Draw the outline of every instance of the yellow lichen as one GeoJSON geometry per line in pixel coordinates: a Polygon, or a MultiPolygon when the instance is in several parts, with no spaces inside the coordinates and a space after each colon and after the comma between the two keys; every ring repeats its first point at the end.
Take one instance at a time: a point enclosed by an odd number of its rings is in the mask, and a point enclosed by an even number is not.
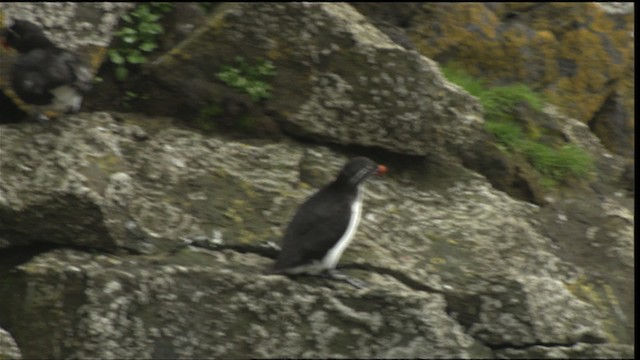
{"type": "MultiPolygon", "coordinates": [[[[554,104],[565,110],[567,114],[585,122],[591,119],[614,89],[613,81],[624,78],[624,72],[633,66],[633,49],[631,36],[634,14],[616,15],[617,20],[602,10],[600,6],[588,3],[547,3],[543,5],[531,3],[503,3],[488,7],[479,3],[440,4],[436,3],[425,5],[423,13],[416,16],[415,27],[410,30],[410,36],[424,55],[437,60],[444,55],[448,61],[457,60],[470,75],[483,77],[490,82],[524,82],[540,88],[554,104]],[[510,12],[525,15],[514,20],[499,21],[510,12]]],[[[633,114],[633,95],[624,93],[625,109],[628,114],[633,114]]]]}
{"type": "MultiPolygon", "coordinates": [[[[607,283],[600,286],[593,283],[585,277],[581,276],[573,282],[565,285],[568,290],[576,297],[588,303],[593,305],[601,311],[606,312],[610,312],[611,306],[615,306],[618,302],[617,298],[613,295],[613,292],[607,293],[607,283]],[[604,291],[598,290],[597,287],[603,287],[604,291]],[[604,292],[605,298],[602,294],[604,292]]],[[[617,343],[613,330],[616,325],[611,316],[605,316],[602,320],[605,330],[605,334],[610,342],[617,343]]]]}

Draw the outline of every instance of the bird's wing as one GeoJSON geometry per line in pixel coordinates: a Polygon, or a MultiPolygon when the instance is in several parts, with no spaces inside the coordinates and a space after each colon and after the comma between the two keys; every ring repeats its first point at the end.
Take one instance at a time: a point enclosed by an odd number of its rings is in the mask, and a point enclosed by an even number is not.
{"type": "Polygon", "coordinates": [[[301,265],[310,259],[320,260],[327,252],[342,236],[348,226],[351,210],[349,198],[337,196],[325,196],[331,192],[331,188],[324,188],[314,195],[301,205],[288,227],[282,242],[282,250],[275,266],[277,270],[301,265]]]}
{"type": "Polygon", "coordinates": [[[71,52],[57,48],[55,54],[52,58],[49,68],[49,77],[59,85],[70,85],[82,92],[86,92],[90,90],[92,86],[92,74],[87,64],[80,60],[78,56],[71,52]]]}
{"type": "Polygon", "coordinates": [[[48,103],[52,100],[53,96],[49,91],[47,76],[41,70],[42,64],[46,63],[46,59],[45,54],[41,51],[35,51],[28,54],[21,55],[12,69],[11,76],[11,84],[12,88],[21,98],[29,103],[39,105],[43,105],[48,103]]]}
{"type": "Polygon", "coordinates": [[[81,61],[75,54],[66,50],[57,48],[49,48],[45,49],[37,49],[21,56],[18,60],[14,68],[15,81],[18,87],[23,83],[25,78],[39,78],[38,84],[39,88],[34,88],[32,85],[30,91],[38,93],[46,93],[60,86],[68,85],[72,86],[80,91],[85,92],[91,88],[92,82],[92,74],[88,66],[81,61]]]}

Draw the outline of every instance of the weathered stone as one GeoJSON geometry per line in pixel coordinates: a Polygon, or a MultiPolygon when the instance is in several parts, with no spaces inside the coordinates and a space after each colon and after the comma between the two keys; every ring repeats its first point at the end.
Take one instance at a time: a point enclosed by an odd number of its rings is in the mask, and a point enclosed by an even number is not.
{"type": "MultiPolygon", "coordinates": [[[[523,82],[543,92],[551,103],[561,108],[564,113],[585,123],[599,122],[596,132],[603,140],[608,148],[623,156],[633,156],[635,106],[633,89],[634,69],[634,19],[633,4],[621,4],[610,6],[594,2],[568,3],[555,2],[543,3],[501,3],[426,3],[409,15],[403,15],[407,33],[423,55],[440,62],[455,61],[473,75],[482,77],[495,84],[523,82]]],[[[376,18],[397,23],[398,5],[388,3],[384,12],[384,5],[359,4],[358,8],[376,18]]]]}
{"type": "Polygon", "coordinates": [[[0,300],[0,307],[16,309],[11,312],[2,312],[0,319],[21,341],[25,358],[40,358],[44,356],[59,358],[262,358],[266,357],[321,358],[353,357],[364,358],[411,357],[452,358],[484,357],[479,347],[445,311],[446,303],[441,295],[410,291],[391,281],[385,289],[378,288],[356,291],[346,285],[335,284],[336,288],[292,282],[281,276],[266,276],[256,274],[268,261],[255,255],[226,252],[199,251],[195,249],[168,256],[152,257],[111,257],[64,250],[39,256],[0,282],[3,296],[0,300]]]}
{"type": "MultiPolygon", "coordinates": [[[[272,262],[255,254],[269,254],[258,249],[270,242],[278,242],[297,206],[319,186],[332,179],[348,157],[325,147],[285,143],[251,144],[215,137],[205,137],[190,131],[158,127],[163,119],[143,119],[123,114],[94,113],[69,116],[47,125],[25,124],[0,127],[0,195],[0,231],[4,247],[42,243],[53,243],[119,252],[127,249],[149,255],[108,257],[74,253],[55,253],[26,263],[19,269],[26,276],[1,277],[0,286],[8,286],[17,296],[1,307],[14,309],[24,295],[15,289],[31,285],[30,276],[45,277],[32,301],[48,304],[23,311],[65,313],[68,324],[50,337],[52,321],[34,323],[15,320],[8,329],[21,345],[25,334],[43,333],[29,339],[39,344],[20,349],[46,355],[55,351],[74,357],[91,356],[196,356],[210,350],[222,356],[236,350],[247,356],[268,356],[268,349],[280,349],[285,356],[416,356],[426,350],[444,357],[482,355],[487,346],[501,349],[551,343],[569,346],[625,338],[633,304],[618,300],[618,290],[595,288],[583,296],[592,283],[585,267],[558,255],[549,236],[568,225],[552,221],[537,206],[515,200],[491,187],[484,178],[451,163],[430,160],[387,162],[389,175],[371,180],[365,188],[364,213],[357,235],[341,262],[364,269],[358,276],[371,285],[370,294],[383,291],[381,303],[399,302],[388,289],[404,288],[409,297],[436,299],[427,319],[440,319],[445,300],[449,321],[458,321],[479,343],[452,346],[441,332],[425,338],[397,338],[389,343],[357,342],[355,349],[329,339],[326,348],[303,345],[307,339],[290,347],[265,337],[264,353],[251,353],[243,347],[217,348],[210,342],[180,340],[166,348],[161,338],[187,332],[185,312],[194,319],[217,318],[209,306],[188,303],[172,309],[170,301],[157,306],[157,313],[174,314],[161,324],[135,322],[124,315],[130,329],[155,336],[123,334],[114,329],[112,320],[104,332],[98,319],[119,319],[117,305],[112,308],[102,289],[113,281],[117,282],[108,288],[145,289],[145,276],[162,277],[148,270],[156,260],[166,265],[160,273],[182,266],[187,268],[183,278],[168,280],[172,286],[156,295],[192,299],[191,280],[199,287],[226,294],[224,289],[264,282],[264,289],[299,286],[284,278],[256,275],[272,262]],[[168,256],[190,242],[203,240],[212,250],[192,256],[190,251],[168,256]],[[85,342],[67,334],[79,328],[93,336],[85,342]],[[40,293],[52,294],[58,305],[52,308],[49,301],[40,299],[40,293]],[[89,300],[91,311],[73,313],[89,300]],[[239,255],[224,249],[235,249],[249,254],[239,255]],[[615,314],[615,305],[627,318],[615,314]],[[101,274],[117,273],[116,279],[101,274]]],[[[624,267],[611,263],[609,269],[621,285],[628,282],[633,216],[613,199],[592,210],[608,213],[613,221],[623,215],[626,227],[615,226],[594,235],[606,254],[623,261],[624,267]]],[[[131,318],[154,318],[145,312],[146,306],[123,297],[131,318]]],[[[574,120],[566,135],[582,139],[591,136],[586,126],[574,120]]],[[[310,340],[315,330],[300,322],[294,328],[282,330],[310,340]]],[[[342,297],[328,294],[318,302],[337,305],[342,297]]],[[[443,328],[435,322],[424,329],[439,328],[459,334],[451,323],[443,328]]],[[[358,301],[350,306],[361,313],[371,306],[358,301]]],[[[583,232],[564,234],[566,239],[584,239],[583,232]]],[[[243,338],[245,329],[222,329],[243,338]]],[[[232,314],[245,314],[245,308],[233,309],[232,314]]],[[[239,294],[256,294],[258,286],[239,294]]],[[[271,333],[262,324],[257,333],[271,333]]],[[[278,307],[276,300],[260,304],[278,307]]],[[[225,304],[236,304],[225,295],[225,304]]],[[[405,321],[401,316],[388,321],[405,321]]]]}
{"type": "Polygon", "coordinates": [[[419,155],[455,150],[460,152],[473,141],[482,122],[480,108],[476,100],[457,87],[445,81],[435,63],[415,52],[403,49],[366,21],[364,17],[348,5],[335,3],[298,3],[276,4],[245,3],[219,7],[208,24],[172,51],[160,58],[149,68],[156,82],[190,95],[180,99],[162,94],[154,95],[157,112],[180,108],[180,116],[197,116],[194,107],[203,107],[216,101],[224,102],[229,90],[215,75],[225,65],[233,66],[233,57],[242,56],[251,62],[261,58],[272,59],[278,71],[276,77],[268,83],[272,88],[272,97],[261,105],[270,110],[288,133],[338,143],[381,147],[395,152],[419,155]],[[200,86],[194,94],[192,81],[195,77],[211,86],[200,86]],[[252,45],[239,48],[238,43],[252,45]],[[169,109],[164,103],[174,104],[169,109]]]}
{"type": "Polygon", "coordinates": [[[0,329],[0,359],[13,359],[18,360],[22,359],[21,353],[14,340],[12,336],[8,332],[1,328],[0,329]]]}
{"type": "Polygon", "coordinates": [[[609,344],[595,345],[582,343],[572,346],[557,346],[551,345],[547,346],[541,345],[531,347],[527,349],[509,349],[496,351],[495,357],[499,359],[529,359],[533,358],[542,359],[572,359],[613,358],[626,358],[630,359],[635,358],[635,354],[634,347],[629,345],[615,344],[609,344]]]}

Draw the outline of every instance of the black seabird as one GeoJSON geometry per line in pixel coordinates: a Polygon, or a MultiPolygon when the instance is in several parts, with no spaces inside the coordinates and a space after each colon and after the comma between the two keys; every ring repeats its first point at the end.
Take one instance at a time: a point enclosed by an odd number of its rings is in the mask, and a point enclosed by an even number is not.
{"type": "Polygon", "coordinates": [[[383,165],[379,165],[365,157],[357,157],[350,160],[343,168],[335,180],[318,191],[310,197],[300,206],[288,227],[283,238],[281,251],[271,273],[292,274],[306,274],[319,275],[324,274],[345,280],[353,285],[358,286],[351,280],[335,272],[335,268],[342,254],[354,236],[360,220],[362,203],[360,187],[368,177],[374,174],[384,174],[388,169],[383,165]]]}
{"type": "Polygon", "coordinates": [[[42,119],[47,117],[45,113],[56,113],[77,112],[80,108],[83,94],[90,90],[92,83],[92,74],[90,68],[73,53],[67,50],[59,48],[48,39],[40,27],[28,21],[15,19],[12,24],[2,31],[3,45],[8,48],[12,48],[18,51],[19,55],[11,71],[11,86],[13,91],[27,104],[33,105],[37,116],[42,119]]]}

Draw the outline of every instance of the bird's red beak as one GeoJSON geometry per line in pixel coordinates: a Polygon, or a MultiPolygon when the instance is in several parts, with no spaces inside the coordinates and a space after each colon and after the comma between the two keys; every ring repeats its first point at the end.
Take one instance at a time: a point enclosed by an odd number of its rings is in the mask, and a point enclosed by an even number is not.
{"type": "Polygon", "coordinates": [[[386,166],[382,165],[378,165],[378,167],[376,173],[377,175],[381,175],[385,174],[388,170],[386,166]]]}

